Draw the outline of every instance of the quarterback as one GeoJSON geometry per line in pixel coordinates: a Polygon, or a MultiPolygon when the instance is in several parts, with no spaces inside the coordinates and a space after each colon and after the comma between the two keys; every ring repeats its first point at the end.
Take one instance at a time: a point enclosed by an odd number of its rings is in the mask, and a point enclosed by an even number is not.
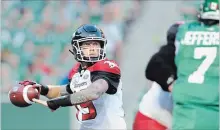
{"type": "Polygon", "coordinates": [[[107,41],[105,37],[103,32],[97,26],[86,24],[79,27],[75,32],[72,37],[71,43],[72,49],[70,51],[74,56],[78,63],[74,66],[69,75],[69,84],[61,86],[51,85],[43,85],[29,81],[20,82],[20,84],[31,84],[35,87],[39,89],[40,94],[45,96],[50,99],[46,101],[35,99],[35,102],[43,105],[49,108],[53,111],[61,107],[75,106],[77,110],[76,117],[81,125],[80,130],[95,129],[126,129],[126,124],[124,118],[124,111],[122,107],[122,92],[121,75],[119,66],[113,61],[106,58],[106,48],[107,41]]]}

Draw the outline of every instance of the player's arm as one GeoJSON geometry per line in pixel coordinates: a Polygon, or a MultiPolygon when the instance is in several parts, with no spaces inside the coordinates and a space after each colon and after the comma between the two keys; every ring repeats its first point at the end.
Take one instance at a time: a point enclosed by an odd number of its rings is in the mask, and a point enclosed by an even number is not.
{"type": "Polygon", "coordinates": [[[92,77],[91,78],[92,84],[90,85],[85,89],[78,92],[73,93],[68,95],[63,96],[53,99],[46,101],[48,102],[36,100],[36,102],[37,102],[44,105],[49,107],[50,109],[55,110],[60,107],[70,106],[79,104],[90,101],[98,99],[101,95],[105,93],[110,94],[115,94],[117,91],[120,81],[120,76],[121,78],[120,71],[120,70],[118,66],[112,62],[102,62],[99,64],[95,64],[97,65],[96,68],[97,68],[95,71],[91,72],[92,77]]]}
{"type": "Polygon", "coordinates": [[[78,92],[68,95],[62,96],[57,98],[51,99],[47,101],[47,105],[50,109],[55,110],[60,107],[64,107],[68,106],[77,105],[86,102],[98,99],[99,97],[107,91],[109,87],[108,82],[104,79],[99,79],[95,81],[87,88],[78,92]]]}
{"type": "Polygon", "coordinates": [[[171,44],[167,44],[167,45],[162,46],[160,50],[155,54],[151,57],[150,61],[149,61],[145,71],[145,75],[147,79],[157,82],[161,86],[163,90],[168,91],[169,84],[170,85],[171,85],[173,81],[177,78],[176,73],[177,70],[176,67],[174,60],[175,54],[175,46],[171,44]]]}
{"type": "Polygon", "coordinates": [[[68,84],[64,85],[43,85],[39,87],[41,87],[40,94],[45,96],[50,99],[53,98],[59,97],[63,95],[71,94],[72,92],[70,88],[70,85],[68,84]]]}
{"type": "Polygon", "coordinates": [[[55,110],[60,107],[70,106],[79,104],[90,101],[98,99],[101,95],[105,93],[110,94],[115,94],[117,91],[120,81],[120,73],[110,73],[102,71],[97,71],[92,73],[95,75],[91,78],[92,84],[85,89],[78,92],[73,93],[69,95],[62,96],[54,99],[48,100],[47,102],[38,100],[34,101],[49,107],[50,109],[55,110]]]}
{"type": "Polygon", "coordinates": [[[18,83],[25,86],[27,85],[31,85],[35,88],[38,89],[39,93],[44,96],[45,96],[50,99],[50,98],[54,98],[64,95],[73,93],[72,92],[70,88],[70,85],[69,84],[63,85],[45,85],[39,84],[35,82],[27,80],[24,80],[26,81],[22,81],[18,83]]]}
{"type": "Polygon", "coordinates": [[[64,95],[71,94],[73,93],[71,89],[70,88],[70,84],[72,77],[73,74],[77,72],[75,71],[77,71],[80,64],[78,62],[71,70],[68,75],[68,81],[66,82],[69,82],[65,85],[43,85],[41,86],[41,90],[40,94],[45,96],[49,98],[49,99],[59,97],[64,95]]]}
{"type": "Polygon", "coordinates": [[[174,61],[176,49],[175,41],[177,32],[178,32],[179,25],[183,24],[183,22],[179,22],[174,24],[168,29],[167,34],[167,44],[162,46],[158,52],[152,56],[146,68],[145,73],[146,78],[153,81],[157,82],[161,86],[163,90],[168,91],[168,87],[172,84],[177,77],[176,72],[177,72],[177,68],[174,61]]]}

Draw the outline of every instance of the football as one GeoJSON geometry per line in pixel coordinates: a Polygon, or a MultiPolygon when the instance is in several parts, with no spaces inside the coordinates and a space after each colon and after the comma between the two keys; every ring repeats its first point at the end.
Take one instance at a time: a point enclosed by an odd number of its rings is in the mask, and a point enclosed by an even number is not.
{"type": "Polygon", "coordinates": [[[39,95],[40,96],[37,89],[32,87],[32,85],[23,86],[23,85],[18,84],[9,91],[9,98],[12,104],[18,107],[27,107],[33,104],[33,103],[32,99],[34,98],[39,99],[39,95]]]}

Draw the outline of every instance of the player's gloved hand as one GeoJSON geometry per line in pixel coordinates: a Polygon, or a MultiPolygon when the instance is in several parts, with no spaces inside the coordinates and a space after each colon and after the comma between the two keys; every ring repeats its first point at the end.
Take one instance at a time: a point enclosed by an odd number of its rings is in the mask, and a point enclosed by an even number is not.
{"type": "Polygon", "coordinates": [[[48,101],[47,102],[47,106],[53,111],[57,110],[60,106],[59,106],[52,101],[50,100],[48,101]]]}
{"type": "Polygon", "coordinates": [[[39,94],[43,95],[47,95],[47,94],[49,90],[50,89],[46,86],[35,82],[34,81],[24,80],[25,81],[21,81],[18,83],[25,86],[30,85],[32,85],[32,87],[38,90],[39,94]]]}
{"type": "Polygon", "coordinates": [[[33,81],[25,80],[24,81],[20,81],[19,84],[25,86],[30,85],[34,88],[38,90],[39,94],[40,92],[40,85],[33,81]]]}
{"type": "Polygon", "coordinates": [[[18,83],[25,86],[29,85],[33,85],[37,83],[32,81],[26,80],[22,81],[21,81],[18,83]]]}

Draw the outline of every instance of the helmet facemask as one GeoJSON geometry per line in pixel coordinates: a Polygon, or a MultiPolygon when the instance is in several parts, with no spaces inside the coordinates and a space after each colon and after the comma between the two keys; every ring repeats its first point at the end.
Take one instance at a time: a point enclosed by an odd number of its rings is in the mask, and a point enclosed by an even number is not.
{"type": "Polygon", "coordinates": [[[82,38],[78,40],[73,40],[72,42],[73,52],[75,56],[75,59],[80,62],[95,62],[100,61],[104,59],[106,55],[106,39],[104,38],[90,37],[86,37],[88,38],[82,38]],[[93,42],[98,42],[100,45],[100,47],[96,47],[86,46],[88,47],[83,46],[83,43],[88,42],[90,41],[93,42]]]}

